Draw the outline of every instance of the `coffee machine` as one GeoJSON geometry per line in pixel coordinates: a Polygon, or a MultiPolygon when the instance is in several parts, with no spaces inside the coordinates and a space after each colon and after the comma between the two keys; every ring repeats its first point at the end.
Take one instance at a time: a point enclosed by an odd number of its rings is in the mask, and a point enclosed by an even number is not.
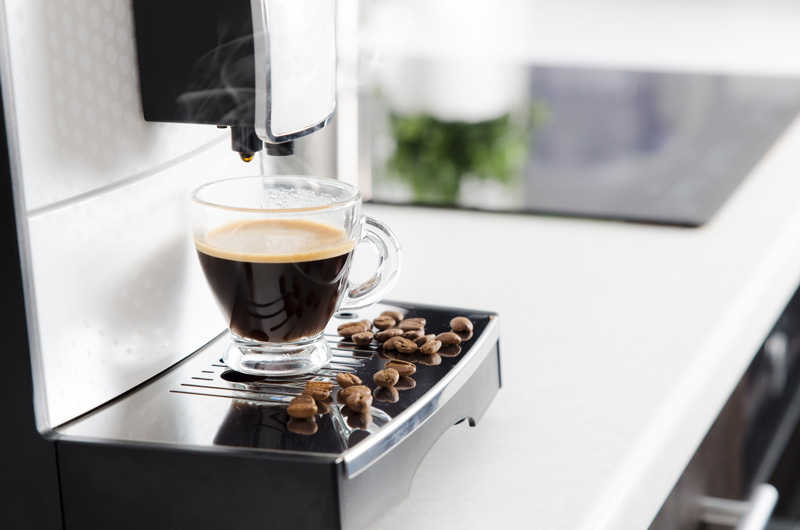
{"type": "Polygon", "coordinates": [[[408,493],[416,466],[445,430],[465,418],[472,425],[484,414],[500,385],[498,316],[489,312],[388,302],[357,314],[338,314],[327,331],[336,354],[330,365],[306,378],[328,380],[345,371],[369,380],[387,355],[374,346],[360,348],[337,337],[336,326],[349,320],[373,318],[388,308],[427,319],[430,332],[445,331],[452,316],[465,315],[475,323],[474,333],[456,351],[418,363],[420,374],[399,396],[376,401],[371,418],[356,423],[334,402],[329,413],[316,419],[317,432],[300,433],[289,430],[285,403],[300,392],[304,380],[253,380],[229,370],[218,360],[228,337],[197,263],[188,225],[187,196],[191,189],[211,180],[253,172],[230,153],[230,134],[210,125],[231,127],[253,141],[233,140],[240,153],[256,152],[252,133],[278,154],[292,150],[287,144],[325,124],[334,108],[329,89],[311,114],[288,119],[278,107],[296,94],[273,95],[280,58],[258,54],[259,45],[274,52],[294,46],[273,38],[280,9],[296,4],[318,7],[326,2],[161,1],[153,14],[154,2],[0,0],[0,90],[3,112],[0,147],[0,229],[6,374],[0,407],[4,430],[0,442],[1,526],[20,529],[181,528],[275,527],[366,528],[408,493]],[[255,28],[235,43],[253,42],[252,64],[271,68],[243,76],[251,80],[232,91],[189,83],[161,100],[150,92],[169,71],[206,71],[209,80],[231,79],[206,67],[178,65],[166,57],[172,49],[197,45],[183,33],[173,33],[170,44],[145,45],[166,58],[161,66],[144,65],[143,38],[164,38],[148,27],[151,18],[183,17],[169,6],[181,4],[191,12],[205,5],[219,13],[236,4],[238,24],[205,22],[202,28],[220,29],[211,40],[227,47],[229,31],[255,28]],[[233,98],[250,90],[250,100],[233,98]],[[233,109],[212,108],[233,101],[233,109]]]}
{"type": "Polygon", "coordinates": [[[147,121],[212,124],[231,128],[231,147],[248,163],[265,144],[267,154],[281,156],[295,153],[294,141],[324,127],[333,116],[336,98],[336,57],[335,4],[333,0],[228,0],[173,0],[169,2],[133,0],[143,112],[147,121]]]}

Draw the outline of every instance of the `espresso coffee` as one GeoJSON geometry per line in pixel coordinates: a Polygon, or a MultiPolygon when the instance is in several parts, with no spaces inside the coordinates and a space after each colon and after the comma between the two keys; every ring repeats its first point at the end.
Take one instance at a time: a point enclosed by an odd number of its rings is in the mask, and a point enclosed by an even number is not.
{"type": "Polygon", "coordinates": [[[343,229],[320,222],[302,219],[263,219],[232,223],[208,232],[203,241],[195,240],[201,266],[233,333],[245,339],[275,343],[290,342],[317,335],[323,330],[335,311],[345,286],[354,245],[343,229]]]}

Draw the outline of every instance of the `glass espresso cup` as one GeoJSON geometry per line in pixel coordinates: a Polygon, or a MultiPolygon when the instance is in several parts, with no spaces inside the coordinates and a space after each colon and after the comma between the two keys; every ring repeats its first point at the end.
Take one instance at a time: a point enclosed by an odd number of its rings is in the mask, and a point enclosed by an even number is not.
{"type": "Polygon", "coordinates": [[[360,309],[376,302],[395,284],[400,268],[400,246],[395,236],[385,225],[361,214],[361,193],[357,188],[339,181],[301,176],[254,176],[215,181],[199,187],[191,195],[193,235],[202,270],[228,324],[231,343],[223,355],[224,362],[235,371],[257,375],[280,376],[300,374],[316,370],[330,361],[331,351],[323,335],[326,326],[336,311],[360,309]],[[357,285],[349,281],[348,275],[355,247],[362,241],[370,243],[378,253],[377,270],[372,277],[357,285]]]}

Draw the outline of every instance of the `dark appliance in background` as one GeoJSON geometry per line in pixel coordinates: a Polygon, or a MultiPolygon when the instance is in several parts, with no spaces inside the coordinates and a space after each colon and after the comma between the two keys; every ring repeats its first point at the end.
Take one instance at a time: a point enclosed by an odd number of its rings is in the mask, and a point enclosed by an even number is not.
{"type": "MultiPolygon", "coordinates": [[[[425,114],[405,115],[377,92],[362,94],[363,105],[373,108],[375,127],[384,133],[361,139],[366,148],[372,147],[372,202],[423,205],[486,211],[571,216],[695,227],[709,222],[800,112],[800,79],[684,72],[664,72],[552,66],[518,65],[518,79],[527,78],[527,86],[520,88],[522,101],[509,106],[505,114],[484,122],[470,123],[437,119],[434,109],[425,114]],[[463,142],[472,142],[472,152],[492,145],[472,167],[462,161],[469,156],[463,142]],[[417,122],[423,119],[437,134],[410,136],[417,122]],[[491,172],[516,163],[516,174],[491,172]],[[454,178],[458,183],[455,190],[441,192],[454,178]],[[397,185],[405,186],[412,191],[402,194],[397,185]],[[494,169],[486,170],[487,159],[494,169]]],[[[448,63],[408,59],[409,70],[423,74],[441,69],[448,63]]]]}
{"type": "Polygon", "coordinates": [[[208,124],[231,128],[232,148],[248,163],[265,144],[267,154],[280,156],[294,154],[294,141],[325,126],[332,119],[336,97],[336,53],[334,0],[318,2],[294,2],[290,9],[285,2],[271,0],[133,0],[143,110],[146,121],[208,124]]]}
{"type": "Polygon", "coordinates": [[[733,527],[744,530],[800,530],[800,290],[794,294],[722,410],[650,527],[650,530],[719,530],[733,527]]]}

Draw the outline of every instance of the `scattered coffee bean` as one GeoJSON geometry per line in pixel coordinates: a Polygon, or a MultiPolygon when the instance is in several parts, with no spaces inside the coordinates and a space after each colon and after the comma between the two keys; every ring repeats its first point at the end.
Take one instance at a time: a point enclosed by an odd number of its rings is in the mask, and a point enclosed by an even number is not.
{"type": "Polygon", "coordinates": [[[312,418],[317,413],[318,409],[316,403],[300,402],[290,404],[287,408],[287,412],[291,418],[303,419],[312,418]]]}
{"type": "Polygon", "coordinates": [[[330,396],[331,391],[323,388],[315,387],[307,387],[302,390],[302,395],[306,395],[312,397],[316,402],[322,401],[326,399],[330,396]]]}
{"type": "Polygon", "coordinates": [[[339,335],[348,339],[350,339],[353,334],[362,332],[367,331],[367,327],[363,323],[359,322],[351,322],[340,325],[337,330],[339,335]]]}
{"type": "Polygon", "coordinates": [[[397,327],[405,332],[405,331],[416,330],[423,330],[425,325],[419,322],[406,319],[398,323],[397,327]]]}
{"type": "Polygon", "coordinates": [[[312,435],[316,433],[318,429],[316,421],[312,418],[301,419],[293,418],[287,422],[287,429],[291,432],[302,435],[312,435]]]}
{"type": "Polygon", "coordinates": [[[307,381],[304,387],[309,388],[321,388],[329,391],[332,390],[334,385],[331,381],[319,380],[307,381]]]}
{"type": "Polygon", "coordinates": [[[416,367],[413,363],[405,361],[399,360],[391,360],[385,363],[384,368],[387,369],[391,368],[398,372],[399,376],[402,377],[413,375],[416,371],[416,367]]]}
{"type": "Polygon", "coordinates": [[[437,335],[436,340],[440,340],[443,345],[452,345],[450,344],[456,345],[460,344],[461,340],[457,334],[453,332],[445,332],[437,335]]]}
{"type": "Polygon", "coordinates": [[[372,341],[375,335],[370,331],[366,331],[362,332],[356,333],[351,336],[351,340],[356,344],[360,346],[368,346],[372,341]]]}
{"type": "Polygon", "coordinates": [[[385,350],[392,350],[396,349],[396,345],[397,341],[403,339],[404,341],[403,337],[399,336],[392,336],[383,342],[382,347],[385,350]]]}
{"type": "Polygon", "coordinates": [[[457,316],[450,321],[450,325],[453,331],[460,332],[469,331],[473,331],[473,324],[467,317],[461,316],[457,316]]]}
{"type": "Polygon", "coordinates": [[[386,330],[381,331],[375,334],[374,338],[379,342],[383,343],[386,342],[389,338],[402,335],[404,332],[398,328],[391,328],[386,330]]]}
{"type": "Polygon", "coordinates": [[[416,317],[414,318],[407,318],[404,320],[411,322],[417,322],[423,326],[424,327],[425,326],[427,322],[425,318],[420,318],[416,317]]]}
{"type": "Polygon", "coordinates": [[[345,404],[348,397],[357,393],[367,394],[371,394],[371,390],[367,386],[363,385],[355,385],[347,388],[341,389],[337,394],[337,401],[342,404],[345,404]]]}
{"type": "Polygon", "coordinates": [[[380,387],[374,392],[374,396],[375,400],[388,403],[397,403],[399,399],[399,394],[398,390],[394,387],[380,387]]]}
{"type": "Polygon", "coordinates": [[[306,395],[301,395],[294,398],[290,401],[290,405],[300,403],[311,403],[311,404],[315,403],[315,401],[312,396],[306,395]]]}
{"type": "Polygon", "coordinates": [[[362,323],[366,328],[366,331],[371,331],[373,326],[372,321],[371,321],[367,319],[364,319],[358,322],[362,323]]]}
{"type": "Polygon", "coordinates": [[[347,396],[345,403],[348,408],[355,412],[369,412],[373,399],[371,392],[369,393],[357,393],[347,396]]]}
{"type": "Polygon", "coordinates": [[[386,368],[375,373],[373,377],[376,384],[382,387],[390,387],[394,386],[397,382],[399,378],[399,373],[395,369],[391,368],[386,368]]]}
{"type": "Polygon", "coordinates": [[[421,353],[426,354],[432,354],[437,353],[442,346],[442,342],[439,340],[434,339],[434,340],[429,341],[419,347],[421,353]]]}
{"type": "Polygon", "coordinates": [[[345,372],[336,374],[337,384],[343,389],[345,389],[357,385],[363,384],[360,378],[354,374],[350,373],[343,373],[345,372]]]}
{"type": "Polygon", "coordinates": [[[385,330],[391,328],[395,325],[397,321],[389,316],[383,315],[385,316],[380,316],[374,319],[373,323],[374,327],[378,328],[380,330],[385,330]]]}
{"type": "Polygon", "coordinates": [[[388,316],[395,320],[396,322],[400,322],[401,321],[405,318],[403,313],[402,313],[398,311],[385,311],[381,313],[381,316],[388,316]]]}
{"type": "Polygon", "coordinates": [[[416,386],[416,382],[413,378],[406,376],[405,377],[401,376],[398,381],[393,387],[400,391],[414,388],[416,386]]]}
{"type": "Polygon", "coordinates": [[[410,353],[416,351],[418,348],[416,344],[412,341],[403,337],[395,337],[393,345],[394,349],[401,353],[410,353]]]}
{"type": "Polygon", "coordinates": [[[403,333],[403,337],[413,341],[424,335],[424,331],[420,330],[411,330],[403,333]]]}
{"type": "Polygon", "coordinates": [[[458,356],[461,352],[461,345],[444,345],[439,349],[438,354],[444,357],[454,357],[458,356]]]}
{"type": "Polygon", "coordinates": [[[419,346],[421,346],[427,342],[436,338],[437,337],[433,334],[429,334],[427,335],[423,335],[413,341],[419,346]]]}

